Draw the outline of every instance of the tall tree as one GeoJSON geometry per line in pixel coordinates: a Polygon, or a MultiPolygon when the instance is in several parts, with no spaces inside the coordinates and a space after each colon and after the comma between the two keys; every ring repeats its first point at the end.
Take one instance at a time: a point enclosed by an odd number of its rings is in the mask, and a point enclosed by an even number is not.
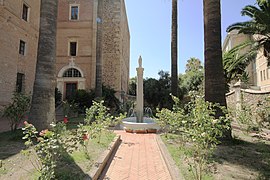
{"type": "Polygon", "coordinates": [[[172,16],[171,33],[171,93],[175,96],[177,96],[178,88],[178,72],[177,53],[178,55],[177,48],[177,32],[178,26],[177,15],[178,17],[177,8],[178,0],[172,0],[172,16]]]}
{"type": "Polygon", "coordinates": [[[103,18],[102,20],[103,14],[103,0],[98,0],[97,13],[97,25],[96,42],[96,79],[95,92],[95,96],[98,97],[102,97],[102,28],[103,18]]]}
{"type": "Polygon", "coordinates": [[[201,61],[198,59],[194,57],[192,57],[188,60],[187,61],[185,73],[186,71],[186,73],[190,71],[195,71],[202,70],[203,68],[202,64],[201,66],[201,61]]]}
{"type": "Polygon", "coordinates": [[[55,92],[56,82],[55,69],[56,47],[56,34],[57,20],[58,0],[41,0],[40,17],[40,21],[39,38],[38,47],[35,79],[34,83],[32,101],[29,118],[29,121],[33,123],[38,130],[49,128],[51,123],[55,121],[55,92]]]}
{"type": "MultiPolygon", "coordinates": [[[[226,106],[226,102],[225,95],[226,89],[225,80],[222,61],[221,38],[221,21],[220,4],[220,0],[203,0],[204,14],[204,46],[205,68],[205,100],[210,102],[217,103],[223,106],[226,106]]],[[[229,139],[231,136],[231,130],[227,131],[229,132],[224,132],[224,136],[229,139]]],[[[216,117],[224,115],[221,110],[217,109],[216,117]]]]}
{"type": "Polygon", "coordinates": [[[203,67],[200,60],[196,58],[191,58],[187,61],[185,73],[179,76],[179,81],[182,82],[178,84],[180,85],[179,89],[183,90],[186,90],[187,92],[192,91],[199,91],[201,87],[202,88],[204,76],[203,67]]]}
{"type": "Polygon", "coordinates": [[[258,7],[252,5],[248,5],[243,8],[241,12],[242,16],[247,16],[251,18],[252,19],[248,21],[235,23],[231,25],[227,28],[227,32],[229,32],[233,30],[238,30],[239,33],[241,33],[253,35],[259,35],[255,40],[255,44],[254,42],[255,47],[259,48],[263,48],[264,52],[264,56],[267,57],[268,62],[268,66],[270,66],[270,0],[257,0],[258,7]]]}
{"type": "Polygon", "coordinates": [[[234,47],[228,51],[223,52],[223,63],[225,74],[227,84],[228,84],[232,81],[238,81],[239,79],[243,82],[248,81],[248,72],[246,72],[246,68],[255,57],[257,53],[257,47],[252,47],[253,41],[248,41],[234,47]],[[245,48],[248,47],[249,49],[247,52],[243,53],[240,51],[245,48]]]}

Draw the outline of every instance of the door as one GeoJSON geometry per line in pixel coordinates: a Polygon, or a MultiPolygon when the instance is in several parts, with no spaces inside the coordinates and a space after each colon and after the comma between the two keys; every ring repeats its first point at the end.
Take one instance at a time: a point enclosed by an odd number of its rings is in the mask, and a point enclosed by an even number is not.
{"type": "Polygon", "coordinates": [[[77,89],[77,83],[73,83],[75,82],[71,83],[66,83],[66,99],[68,99],[72,97],[75,93],[77,89]]]}

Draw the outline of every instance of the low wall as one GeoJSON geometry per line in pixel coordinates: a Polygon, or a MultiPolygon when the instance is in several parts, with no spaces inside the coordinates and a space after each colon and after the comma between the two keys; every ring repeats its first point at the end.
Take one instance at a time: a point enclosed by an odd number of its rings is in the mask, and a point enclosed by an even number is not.
{"type": "Polygon", "coordinates": [[[228,107],[234,109],[241,110],[243,104],[248,107],[252,109],[250,110],[255,110],[257,105],[261,103],[263,101],[268,97],[270,96],[270,91],[261,91],[249,89],[242,89],[238,87],[232,91],[226,94],[226,98],[228,107]]]}

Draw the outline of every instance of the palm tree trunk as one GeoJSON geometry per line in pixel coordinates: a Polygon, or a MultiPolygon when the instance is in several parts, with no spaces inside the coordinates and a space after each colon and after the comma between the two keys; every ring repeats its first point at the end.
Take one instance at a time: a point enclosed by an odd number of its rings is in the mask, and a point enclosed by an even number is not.
{"type": "MultiPolygon", "coordinates": [[[[205,63],[205,100],[210,102],[217,103],[223,106],[226,106],[226,101],[225,97],[226,87],[224,74],[222,61],[221,40],[221,21],[220,4],[220,0],[203,0],[204,12],[204,45],[205,51],[204,49],[205,63]]],[[[223,132],[226,138],[231,138],[231,129],[227,132],[223,132]]],[[[220,109],[218,109],[216,115],[216,119],[220,116],[224,115],[220,109]]]]}
{"type": "Polygon", "coordinates": [[[178,82],[177,57],[177,29],[178,25],[177,18],[177,0],[172,0],[172,17],[171,34],[171,91],[172,95],[177,96],[178,88],[178,82]]]}
{"type": "Polygon", "coordinates": [[[97,15],[98,17],[97,22],[97,26],[96,43],[96,78],[95,95],[97,97],[102,97],[102,25],[103,21],[102,16],[103,10],[103,0],[98,0],[97,15]]]}
{"type": "Polygon", "coordinates": [[[50,124],[55,121],[55,92],[56,82],[55,69],[56,47],[56,34],[57,18],[58,4],[58,0],[41,0],[40,17],[40,23],[39,38],[38,49],[35,78],[33,90],[32,101],[29,118],[29,121],[34,124],[37,129],[40,130],[50,128],[50,124]]]}

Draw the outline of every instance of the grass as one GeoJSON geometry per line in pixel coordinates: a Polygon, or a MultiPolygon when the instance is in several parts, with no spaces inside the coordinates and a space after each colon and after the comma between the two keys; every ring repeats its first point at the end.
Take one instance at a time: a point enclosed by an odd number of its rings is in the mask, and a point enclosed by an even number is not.
{"type": "Polygon", "coordinates": [[[6,174],[7,174],[8,170],[4,167],[1,167],[0,170],[0,176],[6,174]]]}
{"type": "Polygon", "coordinates": [[[84,121],[85,115],[80,114],[80,115],[77,116],[79,117],[75,117],[69,118],[69,122],[72,123],[83,123],[84,121]]]}
{"type": "MultiPolygon", "coordinates": [[[[216,150],[214,151],[214,155],[208,161],[208,168],[209,170],[203,178],[204,180],[221,179],[227,180],[250,179],[259,179],[263,180],[270,179],[270,142],[249,137],[247,137],[244,133],[240,132],[234,132],[234,135],[237,135],[237,138],[233,139],[230,143],[222,144],[218,145],[216,150]]],[[[180,171],[186,179],[194,179],[191,172],[189,171],[189,167],[187,164],[187,157],[189,157],[189,148],[183,144],[182,140],[180,135],[168,134],[168,138],[161,134],[161,137],[172,157],[178,166],[180,171]]]]}
{"type": "Polygon", "coordinates": [[[78,151],[73,152],[72,154],[68,154],[64,155],[64,158],[59,162],[58,169],[56,176],[57,179],[84,179],[91,168],[94,164],[94,163],[102,152],[105,150],[115,137],[115,134],[111,132],[104,131],[101,137],[101,140],[99,144],[96,139],[91,139],[89,142],[87,147],[88,151],[88,157],[82,149],[78,151]]]}
{"type": "MultiPolygon", "coordinates": [[[[0,179],[38,179],[39,173],[33,167],[28,159],[19,152],[25,148],[24,143],[22,139],[23,135],[21,130],[14,132],[10,132],[0,133],[0,160],[2,160],[2,167],[0,167],[0,179]]],[[[100,143],[97,142],[97,139],[90,139],[87,147],[89,156],[88,158],[83,150],[82,152],[82,147],[72,153],[64,152],[61,159],[57,164],[56,179],[66,179],[64,180],[73,179],[80,179],[89,178],[88,174],[87,174],[97,159],[104,150],[106,150],[108,146],[112,141],[116,135],[111,131],[103,131],[101,137],[100,143]]],[[[77,128],[76,124],[70,123],[74,125],[71,129],[77,128]]],[[[67,131],[66,135],[70,134],[67,131]]]]}
{"type": "Polygon", "coordinates": [[[82,115],[77,116],[79,117],[73,117],[68,119],[69,124],[68,122],[67,127],[68,130],[77,129],[77,125],[80,123],[83,123],[84,121],[84,117],[86,116],[82,115]]]}
{"type": "MultiPolygon", "coordinates": [[[[168,150],[175,162],[184,178],[188,180],[189,179],[194,179],[194,178],[191,171],[186,157],[190,157],[191,155],[189,148],[184,145],[180,135],[172,134],[167,134],[167,136],[163,135],[161,135],[161,137],[166,146],[168,150]]],[[[210,173],[206,173],[203,177],[203,180],[212,180],[213,178],[210,173]]]]}

